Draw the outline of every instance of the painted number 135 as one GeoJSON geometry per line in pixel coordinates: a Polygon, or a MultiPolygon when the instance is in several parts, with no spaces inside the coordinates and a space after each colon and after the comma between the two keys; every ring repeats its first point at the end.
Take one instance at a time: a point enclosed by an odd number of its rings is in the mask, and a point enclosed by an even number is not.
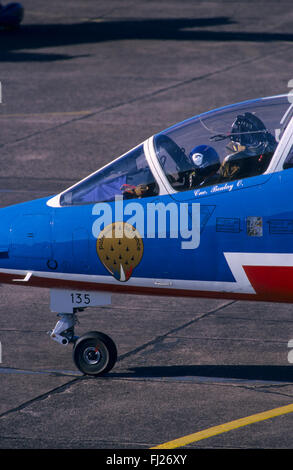
{"type": "Polygon", "coordinates": [[[71,296],[72,304],[80,304],[89,305],[91,301],[90,298],[90,294],[76,293],[71,293],[71,296]]]}

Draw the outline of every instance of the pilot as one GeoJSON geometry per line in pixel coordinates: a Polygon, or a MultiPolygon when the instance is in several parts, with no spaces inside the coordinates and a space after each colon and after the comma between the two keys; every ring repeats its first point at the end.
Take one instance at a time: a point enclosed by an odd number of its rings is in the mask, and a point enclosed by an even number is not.
{"type": "Polygon", "coordinates": [[[221,181],[238,179],[261,174],[266,170],[277,146],[277,142],[273,136],[266,128],[262,121],[254,114],[247,112],[243,115],[238,115],[234,122],[229,136],[230,141],[227,147],[228,153],[223,162],[219,171],[221,181]]]}
{"type": "Polygon", "coordinates": [[[148,184],[150,185],[144,184],[133,185],[129,184],[123,184],[120,189],[122,193],[124,199],[140,198],[148,196],[153,195],[153,184],[148,184]]]}
{"type": "Polygon", "coordinates": [[[209,184],[213,184],[213,180],[217,181],[218,177],[216,175],[221,165],[219,155],[213,147],[206,145],[199,145],[192,149],[189,155],[193,165],[193,171],[189,174],[190,181],[189,185],[191,189],[199,186],[203,186],[209,184]]]}

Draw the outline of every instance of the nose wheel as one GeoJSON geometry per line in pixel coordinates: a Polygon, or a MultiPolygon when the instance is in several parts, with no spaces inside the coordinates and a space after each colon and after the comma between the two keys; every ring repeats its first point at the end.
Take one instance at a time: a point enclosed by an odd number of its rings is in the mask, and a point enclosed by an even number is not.
{"type": "Polygon", "coordinates": [[[115,344],[111,338],[105,334],[97,331],[92,331],[80,336],[75,342],[73,350],[73,359],[76,366],[84,374],[96,376],[104,374],[110,371],[115,365],[117,358],[117,350],[115,344]]]}
{"type": "Polygon", "coordinates": [[[117,352],[116,345],[110,337],[103,333],[96,331],[89,332],[79,337],[75,336],[74,327],[78,322],[75,311],[73,314],[63,313],[57,315],[59,319],[54,329],[49,332],[52,339],[58,343],[66,346],[70,343],[73,343],[73,359],[76,366],[82,373],[95,376],[101,375],[110,371],[114,366],[117,360],[117,352]]]}

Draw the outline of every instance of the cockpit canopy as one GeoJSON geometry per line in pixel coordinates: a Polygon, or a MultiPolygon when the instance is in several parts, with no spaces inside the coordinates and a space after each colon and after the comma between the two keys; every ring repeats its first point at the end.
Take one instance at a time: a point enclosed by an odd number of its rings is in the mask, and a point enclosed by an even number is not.
{"type": "MultiPolygon", "coordinates": [[[[116,197],[126,199],[150,197],[159,195],[162,184],[158,177],[165,181],[165,192],[186,191],[200,187],[262,174],[267,170],[277,147],[293,115],[293,105],[289,103],[287,95],[248,101],[211,111],[182,122],[154,136],[149,145],[140,145],[61,194],[59,202],[61,206],[89,204],[114,201],[116,197]]],[[[293,153],[290,160],[284,168],[292,167],[293,153]]]]}
{"type": "Polygon", "coordinates": [[[155,136],[154,140],[157,157],[170,185],[177,191],[183,191],[195,188],[258,175],[264,173],[269,165],[279,142],[292,116],[292,109],[287,96],[283,96],[251,101],[230,106],[206,113],[178,124],[155,136]]]}
{"type": "Polygon", "coordinates": [[[124,199],[145,197],[159,194],[158,186],[154,177],[150,169],[143,149],[143,145],[140,145],[123,156],[111,163],[63,194],[60,200],[60,205],[76,205],[101,202],[109,202],[114,201],[117,196],[123,196],[124,199]]]}

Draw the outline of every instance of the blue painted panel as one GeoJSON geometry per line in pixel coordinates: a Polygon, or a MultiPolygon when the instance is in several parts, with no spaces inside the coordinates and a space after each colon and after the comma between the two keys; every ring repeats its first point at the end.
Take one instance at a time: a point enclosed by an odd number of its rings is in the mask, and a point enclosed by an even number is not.
{"type": "Polygon", "coordinates": [[[51,235],[51,220],[49,215],[41,214],[27,214],[21,215],[13,221],[11,228],[11,256],[14,257],[37,258],[50,259],[52,254],[51,235]]]}

